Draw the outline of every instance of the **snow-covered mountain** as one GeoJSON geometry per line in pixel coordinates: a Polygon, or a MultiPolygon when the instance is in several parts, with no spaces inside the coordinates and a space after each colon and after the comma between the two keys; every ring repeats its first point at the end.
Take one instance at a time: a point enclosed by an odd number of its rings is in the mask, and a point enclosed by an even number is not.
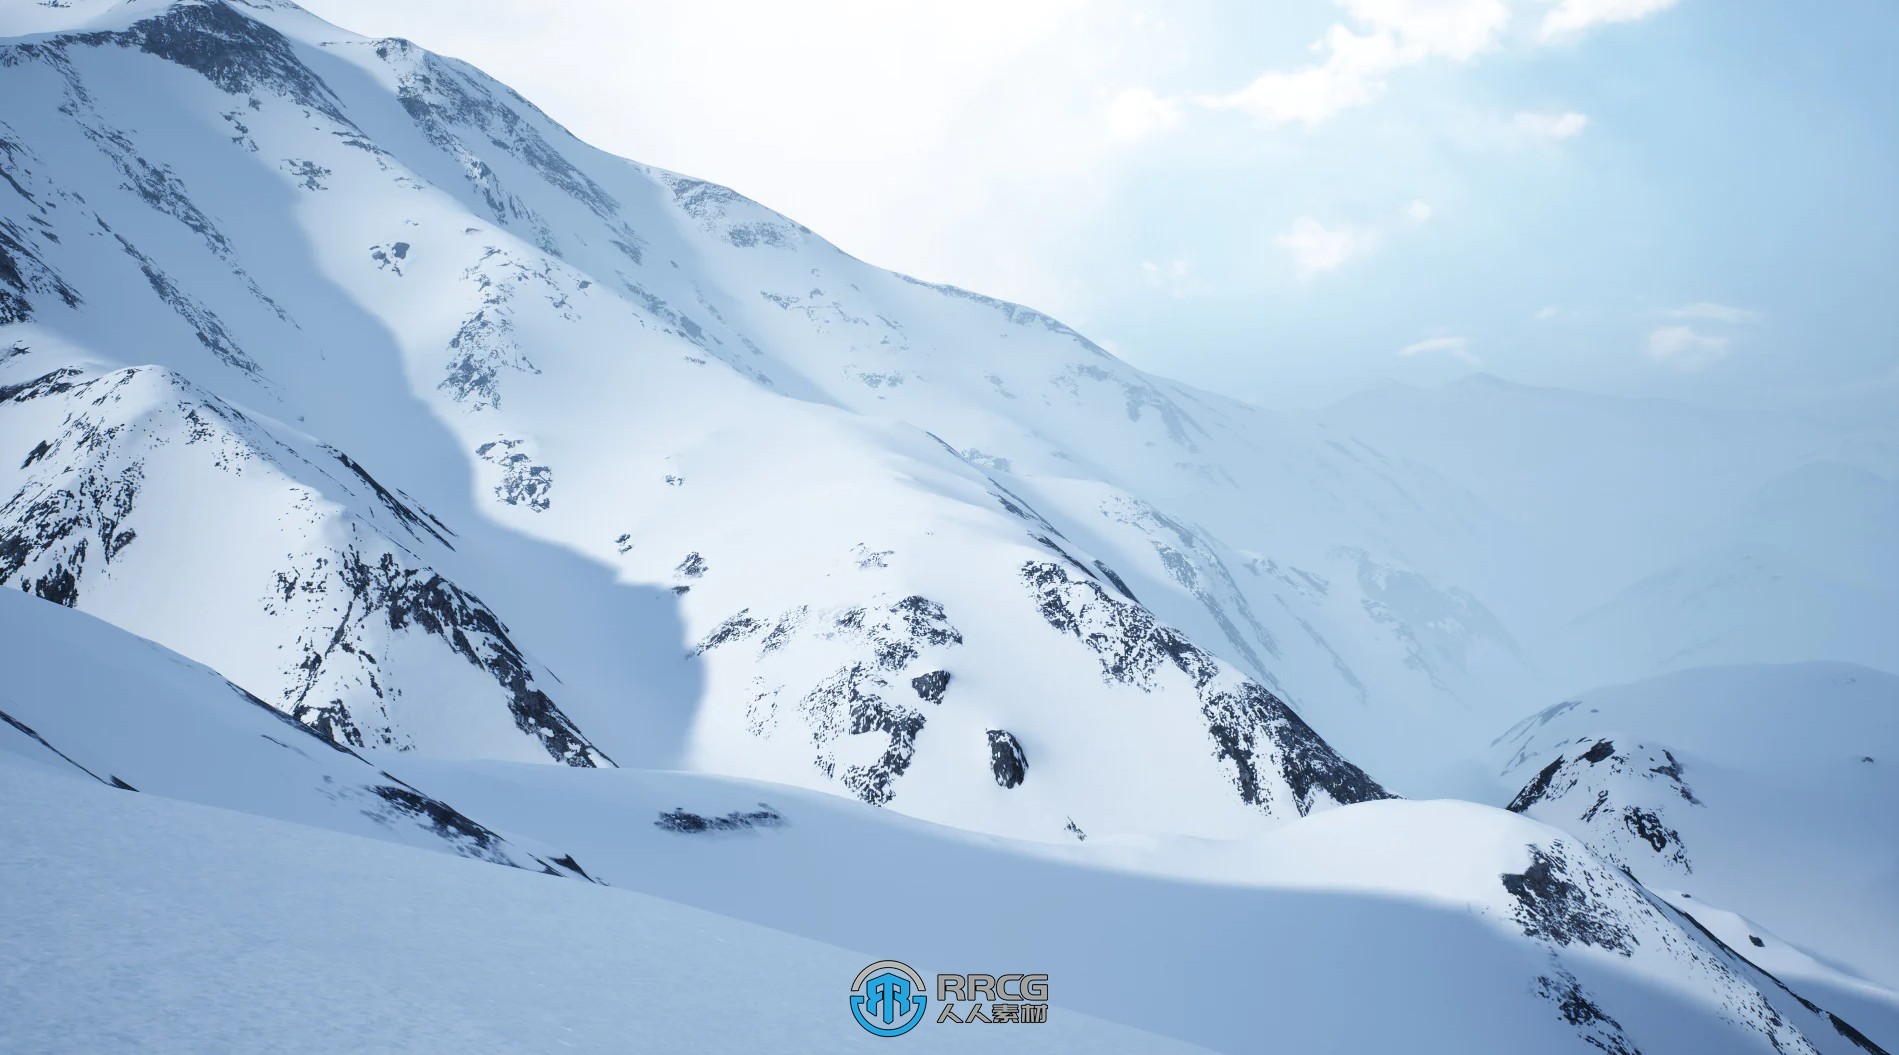
{"type": "Polygon", "coordinates": [[[1886,421],[1866,426],[1857,416],[1816,406],[1804,415],[1712,409],[1669,400],[1625,398],[1521,385],[1479,374],[1432,389],[1390,384],[1359,394],[1315,415],[1327,429],[1402,454],[1470,491],[1508,525],[1494,548],[1472,554],[1474,564],[1438,568],[1486,598],[1560,693],[1700,666],[1823,659],[1859,663],[1899,674],[1899,569],[1890,540],[1899,529],[1899,452],[1886,421]]]}
{"type": "Polygon", "coordinates": [[[1891,671],[1899,662],[1899,546],[1899,483],[1851,465],[1825,461],[1809,463],[1774,477],[1733,507],[1711,518],[1674,559],[1571,622],[1564,630],[1570,668],[1595,669],[1605,679],[1637,677],[1698,666],[1821,659],[1865,664],[1891,671]]]}
{"type": "MultiPolygon", "coordinates": [[[[888,1050],[888,1042],[860,1030],[844,1011],[844,989],[866,960],[859,954],[635,892],[557,880],[147,795],[124,795],[7,764],[0,754],[0,838],[9,954],[0,969],[7,1051],[438,1051],[499,1055],[542,1050],[853,1052],[888,1050]]],[[[1056,1006],[1046,1025],[971,1033],[922,1027],[905,1040],[922,1051],[1185,1053],[1207,1050],[1056,1006]]]]}
{"type": "Polygon", "coordinates": [[[344,746],[331,742],[197,664],[108,625],[10,591],[0,591],[0,634],[10,653],[6,683],[0,690],[0,748],[11,761],[91,778],[101,784],[455,853],[475,859],[556,874],[584,876],[583,868],[569,856],[546,848],[524,848],[344,746]]]}
{"type": "Polygon", "coordinates": [[[1658,890],[1681,891],[1699,905],[1742,914],[1774,932],[1804,940],[1830,958],[1888,987],[1899,984],[1899,950],[1890,939],[1899,924],[1899,907],[1891,895],[1899,857],[1899,837],[1888,815],[1899,794],[1899,677],[1843,663],[1806,663],[1697,669],[1583,694],[1524,719],[1493,745],[1493,758],[1513,810],[1566,829],[1658,890]]]}
{"type": "MultiPolygon", "coordinates": [[[[837,795],[719,777],[383,753],[384,770],[266,708],[202,667],[83,615],[9,592],[0,598],[0,628],[45,662],[9,687],[0,738],[1,919],[17,951],[0,970],[10,1050],[112,1047],[125,1037],[157,1050],[201,1050],[259,1036],[265,1049],[328,1046],[507,1052],[557,1043],[589,1051],[619,1050],[632,1037],[663,1046],[836,1050],[869,1040],[841,1010],[855,968],[895,950],[928,969],[1031,967],[1050,976],[1053,1008],[1035,1034],[932,1024],[916,1034],[927,1047],[956,1050],[1253,1050],[1263,1027],[1301,1050],[1857,1052],[1878,1041],[1800,982],[1789,986],[1555,829],[1481,804],[1388,801],[1335,810],[1244,840],[1104,836],[1063,844],[998,839],[919,822],[837,795]],[[293,999],[321,979],[323,1000],[293,999]]],[[[1856,1012],[1890,1011],[1868,986],[1856,1012]]]]}
{"type": "Polygon", "coordinates": [[[10,455],[0,471],[0,582],[80,607],[195,658],[336,741],[454,755],[688,767],[828,787],[947,823],[1061,839],[1069,829],[1228,833],[1384,793],[1319,737],[1399,782],[1436,761],[1419,739],[1504,718],[1472,708],[1530,677],[1508,633],[1477,597],[1429,571],[1434,553],[1467,548],[1487,530],[1483,512],[1453,487],[1255,409],[1141,374],[1046,315],[871,268],[732,191],[599,154],[479,72],[399,41],[356,38],[289,5],[137,2],[16,11],[4,57],[8,327],[0,424],[10,455]]]}
{"type": "MultiPolygon", "coordinates": [[[[1523,617],[1538,582],[1578,583],[1605,562],[1530,575],[1553,535],[1525,528],[1523,489],[1365,420],[1298,421],[1140,372],[1041,312],[877,269],[736,192],[595,151],[479,70],[401,41],[356,37],[282,0],[62,0],[0,5],[0,739],[5,925],[36,952],[0,967],[0,1007],[40,1008],[27,1047],[153,1034],[184,1051],[224,1045],[243,1021],[319,1036],[433,1037],[456,1050],[523,1050],[553,1035],[588,1051],[692,1033],[683,1017],[720,1013],[718,1043],[835,1049],[855,1026],[769,1001],[750,1019],[726,1004],[615,1004],[670,969],[718,991],[771,989],[763,963],[841,1009],[848,964],[901,956],[942,969],[1047,969],[1062,987],[1048,1042],[1080,1050],[1257,1049],[1265,1013],[1276,1043],[1305,1050],[1850,1052],[1893,1045],[1890,994],[1822,963],[1857,959],[1842,919],[1875,942],[1899,921],[1801,896],[1708,898],[1786,938],[1742,947],[1730,917],[1695,911],[1675,877],[1571,814],[1553,776],[1514,813],[1497,807],[1574,745],[1513,732],[1498,806],[1396,799],[1436,789],[1549,686],[1553,619],[1523,617]],[[81,920],[109,921],[134,950],[185,950],[174,977],[81,1024],[64,994],[106,988],[81,920]],[[257,1015],[281,990],[232,986],[250,976],[347,979],[321,1014],[257,1015]],[[428,980],[403,935],[467,964],[468,989],[428,980]],[[231,1015],[162,1016],[181,992],[246,992],[231,1015]],[[524,977],[546,990],[525,1012],[499,1011],[524,977]],[[266,936],[233,962],[219,942],[236,932],[266,936]],[[256,946],[294,942],[296,958],[268,968],[256,946]]],[[[1819,450],[1689,505],[1734,504],[1732,543],[1797,550],[1814,493],[1871,528],[1839,533],[1877,568],[1891,473],[1819,450]]],[[[1700,726],[1589,735],[1694,765],[1723,741],[1700,726]]],[[[1836,809],[1831,837],[1865,848],[1875,814],[1836,809]]],[[[1745,727],[1772,738],[1777,710],[1764,702],[1745,727]]],[[[1749,755],[1736,782],[1775,764],[1749,755]]]]}

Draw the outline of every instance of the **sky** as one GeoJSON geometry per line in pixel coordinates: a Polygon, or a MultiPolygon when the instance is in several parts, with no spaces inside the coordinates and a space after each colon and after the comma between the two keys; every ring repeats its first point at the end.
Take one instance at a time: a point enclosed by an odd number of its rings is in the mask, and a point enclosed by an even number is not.
{"type": "Polygon", "coordinates": [[[1271,406],[1315,406],[1384,380],[1429,384],[1480,371],[1527,383],[1757,407],[1899,393],[1899,71],[1899,4],[1879,0],[1239,0],[697,0],[689,4],[651,0],[302,0],[307,8],[358,33],[401,36],[483,67],[597,147],[734,187],[878,265],[1030,304],[1064,319],[1138,366],[1271,406]]]}

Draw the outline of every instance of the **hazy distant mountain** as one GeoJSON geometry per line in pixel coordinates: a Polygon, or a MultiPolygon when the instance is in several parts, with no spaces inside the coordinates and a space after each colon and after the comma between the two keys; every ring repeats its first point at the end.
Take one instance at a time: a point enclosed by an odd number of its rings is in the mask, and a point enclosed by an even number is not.
{"type": "MultiPolygon", "coordinates": [[[[838,1048],[846,976],[821,1021],[772,1003],[785,1028],[706,1027],[651,999],[655,970],[695,990],[756,991],[837,967],[832,951],[634,895],[640,890],[882,959],[1052,973],[1057,1007],[1220,1050],[1255,1050],[1266,1032],[1290,1050],[1863,1051],[1856,1028],[1613,866],[1618,852],[1489,805],[1392,800],[1463,763],[1547,684],[1538,589],[1562,584],[1562,607],[1654,541],[1587,503],[1617,495],[1661,518],[1742,498],[1826,452],[1706,482],[1680,466],[1713,466],[1728,427],[1488,383],[1371,403],[1324,424],[1289,419],[1137,371],[1046,314],[877,269],[731,190],[597,152],[467,63],[331,27],[284,0],[61,0],[0,8],[0,635],[0,779],[5,781],[7,933],[27,936],[27,968],[0,977],[0,1004],[34,1009],[35,1044],[228,1048],[235,1022],[372,1048],[423,1035],[461,1051],[617,1046],[633,1035],[838,1048]],[[352,838],[363,835],[518,867],[492,869],[352,838]],[[1693,457],[1650,470],[1639,452],[1667,441],[1693,457]],[[1544,567],[1574,541],[1575,568],[1544,567]]],[[[1142,1050],[1147,1036],[1076,1015],[1032,1047],[1142,1050]]],[[[1756,533],[1805,532],[1800,479],[1762,497],[1756,533]]],[[[1877,480],[1812,484],[1854,515],[1885,515],[1877,480]]]]}
{"type": "Polygon", "coordinates": [[[1839,659],[1899,670],[1899,636],[1881,631],[1899,617],[1899,561],[1884,541],[1899,524],[1898,455],[1855,424],[1704,408],[1658,399],[1630,399],[1519,385],[1480,375],[1430,390],[1390,384],[1341,402],[1320,415],[1325,424],[1430,466],[1475,494],[1514,528],[1488,562],[1456,573],[1489,601],[1555,681],[1577,688],[1698,665],[1768,660],[1839,659]]]}

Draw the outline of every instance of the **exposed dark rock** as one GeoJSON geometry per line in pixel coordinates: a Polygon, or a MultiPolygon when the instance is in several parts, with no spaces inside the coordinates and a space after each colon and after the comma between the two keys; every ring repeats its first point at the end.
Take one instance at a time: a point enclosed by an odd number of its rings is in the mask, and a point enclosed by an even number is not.
{"type": "Polygon", "coordinates": [[[399,102],[428,141],[457,164],[472,191],[498,224],[525,229],[526,238],[547,253],[559,254],[547,224],[505,182],[497,166],[507,157],[544,183],[589,208],[608,228],[607,241],[635,264],[641,263],[643,240],[625,221],[620,203],[546,140],[543,129],[559,133],[558,126],[518,94],[466,67],[424,52],[408,41],[393,38],[376,41],[375,50],[395,74],[399,102]]]}
{"type": "Polygon", "coordinates": [[[1608,803],[1609,793],[1607,789],[1598,790],[1596,798],[1588,810],[1582,814],[1581,819],[1586,822],[1594,820],[1604,806],[1608,803]]]}
{"type": "Polygon", "coordinates": [[[1340,756],[1290,708],[1262,686],[1246,680],[1237,689],[1204,694],[1202,711],[1219,756],[1232,763],[1241,800],[1250,805],[1264,805],[1260,781],[1271,773],[1285,780],[1292,791],[1299,813],[1306,814],[1319,802],[1319,791],[1340,805],[1394,797],[1360,769],[1340,756]],[[1273,753],[1279,754],[1276,768],[1270,762],[1273,753]]]}
{"type": "MultiPolygon", "coordinates": [[[[1665,915],[1687,924],[1714,949],[1727,956],[1732,964],[1755,974],[1793,999],[1807,1011],[1822,1018],[1840,1035],[1870,1055],[1890,1055],[1887,1051],[1849,1023],[1795,991],[1779,978],[1733,948],[1691,914],[1652,895],[1646,895],[1648,901],[1665,915]]],[[[1781,1033],[1790,1027],[1765,998],[1765,989],[1756,985],[1755,991],[1749,994],[1750,1025],[1765,1035],[1776,1051],[1784,1052],[1788,1050],[1781,1042],[1781,1033]]],[[[1691,895],[1683,893],[1681,898],[1692,899],[1691,895]]]]}
{"type": "MultiPolygon", "coordinates": [[[[55,296],[68,307],[76,307],[82,302],[79,294],[45,263],[29,243],[27,231],[8,220],[0,219],[0,324],[28,321],[34,310],[30,297],[35,294],[55,296]]],[[[8,142],[0,139],[0,175],[4,175],[4,169],[11,152],[6,150],[8,142]]]]}
{"type": "Polygon", "coordinates": [[[1125,597],[1130,601],[1138,603],[1138,599],[1132,592],[1121,577],[1111,568],[1097,558],[1093,563],[1102,575],[1125,597]]]}
{"type": "Polygon", "coordinates": [[[181,290],[165,271],[127,239],[107,229],[120,244],[123,251],[137,262],[155,295],[190,327],[201,344],[219,360],[229,366],[250,373],[258,371],[258,364],[240,348],[219,317],[208,308],[181,290]]]}
{"type": "Polygon", "coordinates": [[[938,670],[924,673],[912,679],[911,684],[918,697],[928,703],[941,704],[951,679],[950,672],[938,670]]]}
{"type": "Polygon", "coordinates": [[[1582,944],[1608,949],[1628,957],[1637,941],[1628,927],[1607,908],[1588,872],[1572,873],[1566,856],[1559,847],[1544,848],[1532,845],[1527,847],[1532,863],[1523,873],[1502,875],[1502,885],[1517,900],[1516,916],[1526,935],[1559,946],[1582,944]]]}
{"type": "Polygon", "coordinates": [[[308,190],[324,190],[328,187],[323,181],[331,175],[331,170],[314,162],[304,159],[284,159],[284,168],[299,185],[308,190]]]}
{"type": "Polygon", "coordinates": [[[83,382],[75,380],[83,375],[83,371],[70,367],[61,367],[26,382],[13,385],[0,385],[0,403],[13,402],[21,403],[46,396],[61,394],[76,388],[83,382]]]}
{"type": "MultiPolygon", "coordinates": [[[[515,864],[503,849],[505,842],[500,836],[444,803],[399,782],[395,785],[375,785],[367,789],[385,802],[390,811],[410,818],[425,826],[462,856],[508,865],[515,864]]],[[[377,812],[366,810],[367,815],[383,819],[377,812]]],[[[384,772],[383,777],[395,780],[384,772]]]]}
{"type": "Polygon", "coordinates": [[[1651,772],[1668,778],[1675,783],[1678,792],[1682,798],[1692,804],[1699,805],[1701,804],[1683,778],[1683,766],[1669,751],[1663,750],[1668,764],[1652,768],[1651,772]]]}
{"type": "MultiPolygon", "coordinates": [[[[928,649],[959,645],[963,640],[939,603],[913,594],[888,605],[856,607],[816,615],[803,605],[766,621],[744,610],[726,619],[700,642],[694,653],[698,656],[741,640],[756,638],[761,661],[785,648],[802,635],[847,644],[860,658],[841,666],[797,694],[796,712],[809,732],[815,766],[872,805],[885,805],[895,795],[894,784],[911,765],[917,736],[927,721],[920,710],[885,698],[890,676],[899,676],[928,649]],[[888,738],[874,761],[839,769],[834,744],[844,736],[878,735],[888,738]]],[[[758,681],[747,714],[747,728],[762,737],[778,727],[781,687],[758,681]]],[[[920,698],[937,704],[950,677],[940,669],[909,678],[920,698]]]]}
{"type": "Polygon", "coordinates": [[[691,653],[696,656],[733,641],[756,634],[763,628],[763,624],[749,614],[750,609],[745,609],[724,621],[702,640],[691,653]]]}
{"type": "Polygon", "coordinates": [[[866,570],[888,568],[888,559],[895,552],[891,550],[870,550],[865,544],[859,543],[852,548],[852,553],[858,568],[866,570]]]}
{"type": "Polygon", "coordinates": [[[1282,649],[1256,613],[1218,551],[1193,529],[1144,502],[1124,499],[1104,504],[1103,513],[1144,533],[1170,578],[1199,601],[1235,651],[1258,676],[1267,676],[1268,667],[1255,645],[1275,659],[1282,657],[1282,649]]]}
{"type": "MultiPolygon", "coordinates": [[[[894,796],[892,785],[908,768],[914,758],[916,738],[925,724],[925,718],[921,713],[899,704],[890,703],[873,694],[856,691],[861,685],[873,683],[880,687],[885,683],[880,679],[862,679],[854,677],[846,679],[852,691],[848,702],[849,732],[855,736],[879,731],[888,735],[889,743],[878,759],[869,765],[855,765],[848,768],[842,778],[845,786],[871,805],[886,805],[894,796]]],[[[853,667],[852,674],[860,674],[862,669],[853,667]]]]}
{"type": "MultiPolygon", "coordinates": [[[[1655,813],[1636,807],[1627,807],[1624,811],[1624,822],[1629,831],[1644,841],[1657,852],[1663,852],[1671,843],[1679,845],[1679,836],[1674,830],[1667,827],[1655,813]]],[[[1685,858],[1682,863],[1686,866],[1685,858]]]]}
{"type": "Polygon", "coordinates": [[[476,449],[477,455],[502,469],[502,478],[493,490],[497,498],[509,505],[524,505],[536,512],[543,512],[551,507],[552,471],[549,466],[533,464],[531,456],[520,449],[526,442],[515,438],[485,442],[476,449]]]}
{"type": "Polygon", "coordinates": [[[1510,812],[1522,813],[1541,799],[1548,793],[1553,779],[1564,764],[1564,756],[1559,756],[1543,768],[1532,781],[1519,791],[1507,807],[1510,812]]]}
{"type": "Polygon", "coordinates": [[[403,274],[403,265],[411,244],[399,241],[391,244],[371,246],[370,257],[376,263],[379,270],[387,270],[398,276],[403,274]]]}
{"type": "Polygon", "coordinates": [[[0,720],[34,741],[65,762],[101,783],[130,790],[135,790],[114,777],[109,780],[95,773],[55,747],[34,729],[0,709],[0,720]]]}
{"type": "MultiPolygon", "coordinates": [[[[577,767],[612,765],[611,760],[595,748],[537,685],[526,660],[494,613],[477,599],[430,570],[403,566],[391,552],[367,557],[353,545],[337,555],[333,569],[329,558],[318,556],[302,573],[279,573],[278,590],[285,601],[299,597],[312,612],[340,612],[324,638],[303,638],[299,683],[286,691],[286,705],[292,716],[336,742],[365,746],[364,724],[341,699],[313,700],[310,695],[322,684],[326,665],[346,657],[369,673],[368,684],[379,701],[384,698],[375,657],[363,647],[363,634],[378,623],[393,633],[412,629],[433,637],[494,680],[504,694],[516,728],[536,738],[553,759],[577,767]],[[343,596],[323,602],[333,587],[343,596]]],[[[385,731],[377,736],[379,744],[401,747],[385,731]]]]}
{"type": "Polygon", "coordinates": [[[0,585],[16,581],[22,589],[59,604],[75,606],[80,595],[79,583],[90,555],[96,553],[101,563],[109,563],[135,539],[137,533],[123,526],[132,513],[143,482],[142,462],[135,461],[114,470],[99,459],[78,466],[55,483],[32,481],[0,505],[0,585]],[[22,576],[29,564],[38,570],[22,576]]]}
{"type": "Polygon", "coordinates": [[[342,452],[332,447],[325,447],[329,452],[361,481],[369,487],[380,502],[414,535],[419,538],[418,530],[450,549],[454,548],[445,534],[453,534],[439,520],[425,513],[421,515],[374,479],[362,466],[342,452]]]}
{"type": "Polygon", "coordinates": [[[998,785],[1005,788],[1018,787],[1025,779],[1028,765],[1023,749],[1018,739],[1011,733],[1004,730],[990,729],[986,732],[990,749],[992,773],[998,785]]]}
{"type": "Polygon", "coordinates": [[[705,816],[687,811],[682,808],[661,812],[654,825],[663,830],[685,834],[712,832],[752,831],[783,827],[788,823],[782,814],[766,804],[760,802],[756,811],[734,811],[721,816],[705,816]]]}
{"type": "Polygon", "coordinates": [[[1539,995],[1555,1004],[1564,1021],[1577,1029],[1578,1035],[1586,1042],[1608,1055],[1640,1055],[1640,1051],[1627,1036],[1620,1024],[1590,999],[1573,975],[1559,967],[1554,971],[1555,977],[1541,976],[1537,979],[1539,995]]]}
{"type": "Polygon", "coordinates": [[[1235,767],[1232,779],[1243,803],[1264,806],[1263,779],[1283,780],[1292,791],[1300,814],[1311,811],[1321,791],[1339,804],[1392,797],[1359,768],[1342,758],[1281,700],[1259,684],[1226,673],[1220,662],[1174,629],[1159,623],[1145,608],[1111,597],[1095,580],[1073,578],[1062,565],[1033,561],[1023,564],[1022,574],[1042,615],[1051,626],[1078,639],[1098,656],[1104,680],[1153,690],[1157,672],[1170,667],[1186,675],[1198,693],[1214,755],[1235,767]]]}
{"type": "Polygon", "coordinates": [[[224,91],[235,95],[268,92],[283,95],[353,129],[328,86],[299,60],[290,41],[271,28],[236,11],[220,0],[204,4],[174,6],[121,32],[84,34],[79,38],[88,43],[130,46],[193,70],[224,91]]]}

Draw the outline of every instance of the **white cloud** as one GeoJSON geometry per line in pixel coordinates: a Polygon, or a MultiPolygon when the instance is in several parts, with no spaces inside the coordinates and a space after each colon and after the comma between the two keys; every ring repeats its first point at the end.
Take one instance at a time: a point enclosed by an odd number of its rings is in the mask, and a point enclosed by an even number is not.
{"type": "Polygon", "coordinates": [[[1334,270],[1350,259],[1363,254],[1375,246],[1379,236],[1375,230],[1349,225],[1328,228],[1311,217],[1298,217],[1286,232],[1275,238],[1275,243],[1288,252],[1303,278],[1334,270]]]}
{"type": "Polygon", "coordinates": [[[1180,120],[1180,108],[1176,102],[1162,98],[1149,88],[1127,88],[1115,95],[1108,108],[1107,121],[1110,136],[1115,140],[1131,142],[1172,126],[1180,120]]]}
{"type": "Polygon", "coordinates": [[[1513,123],[1516,129],[1527,136],[1553,140],[1569,139],[1581,133],[1589,123],[1587,115],[1574,111],[1556,113],[1524,111],[1516,113],[1513,123]]]}
{"type": "Polygon", "coordinates": [[[1727,357],[1732,350],[1732,341],[1729,337],[1704,334],[1687,325],[1671,325],[1657,328],[1649,334],[1647,341],[1647,354],[1659,363],[1678,369],[1691,372],[1703,369],[1727,357]]]}
{"type": "Polygon", "coordinates": [[[1198,289],[1198,283],[1192,274],[1189,263],[1181,258],[1165,262],[1143,261],[1141,267],[1147,284],[1153,288],[1163,290],[1176,299],[1188,297],[1198,289]]]}
{"type": "Polygon", "coordinates": [[[1511,14],[1506,0],[1336,0],[1357,27],[1334,23],[1311,48],[1324,57],[1318,64],[1296,71],[1268,71],[1237,92],[1198,100],[1208,107],[1246,110],[1267,127],[1293,123],[1316,126],[1344,110],[1371,102],[1385,91],[1388,74],[1436,57],[1464,63],[1494,46],[1511,14]]]}
{"type": "Polygon", "coordinates": [[[1549,321],[1558,318],[1562,313],[1562,309],[1554,305],[1548,305],[1536,311],[1533,316],[1536,321],[1549,321]]]}
{"type": "Polygon", "coordinates": [[[1400,357],[1413,357],[1421,355],[1446,355],[1472,365],[1481,365],[1476,356],[1469,351],[1467,338],[1461,337],[1438,337],[1418,341],[1400,348],[1397,353],[1400,357]]]}
{"type": "Polygon", "coordinates": [[[1405,208],[1406,216],[1413,224],[1423,224],[1431,220],[1435,214],[1434,209],[1427,203],[1421,200],[1414,200],[1405,208]]]}
{"type": "Polygon", "coordinates": [[[1714,322],[1732,325],[1751,325],[1759,322],[1763,317],[1762,313],[1754,310],[1709,302],[1697,302],[1670,309],[1665,313],[1673,318],[1714,322]]]}
{"type": "Polygon", "coordinates": [[[1438,55],[1462,62],[1491,47],[1511,17],[1510,5],[1504,0],[1336,0],[1366,31],[1390,36],[1406,47],[1427,55],[1438,55]]]}
{"type": "Polygon", "coordinates": [[[1238,91],[1223,96],[1203,97],[1201,103],[1211,108],[1244,110],[1267,127],[1291,123],[1317,126],[1345,109],[1369,103],[1384,91],[1384,74],[1401,64],[1388,37],[1360,37],[1337,24],[1329,30],[1321,48],[1329,54],[1322,64],[1295,72],[1269,71],[1238,91]]]}
{"type": "Polygon", "coordinates": [[[1673,6],[1676,0],[1563,0],[1547,14],[1541,23],[1540,34],[1545,41],[1574,35],[1599,25],[1635,21],[1673,6]]]}

